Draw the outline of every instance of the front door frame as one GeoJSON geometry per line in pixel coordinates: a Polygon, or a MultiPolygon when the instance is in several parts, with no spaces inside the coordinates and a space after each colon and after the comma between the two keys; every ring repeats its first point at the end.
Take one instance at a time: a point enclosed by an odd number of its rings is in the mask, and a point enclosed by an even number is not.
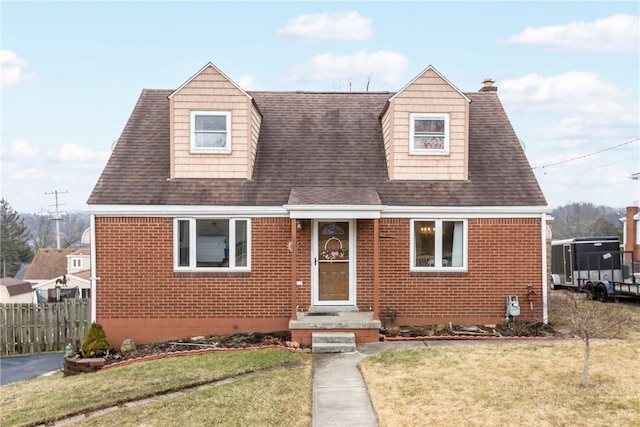
{"type": "Polygon", "coordinates": [[[312,305],[339,306],[337,305],[352,306],[356,304],[356,254],[357,250],[356,239],[356,229],[357,221],[353,219],[315,219],[312,221],[311,252],[312,305]],[[319,278],[318,259],[319,255],[318,250],[319,245],[318,232],[318,226],[320,222],[349,222],[349,287],[349,296],[348,300],[331,301],[319,301],[319,278]]]}

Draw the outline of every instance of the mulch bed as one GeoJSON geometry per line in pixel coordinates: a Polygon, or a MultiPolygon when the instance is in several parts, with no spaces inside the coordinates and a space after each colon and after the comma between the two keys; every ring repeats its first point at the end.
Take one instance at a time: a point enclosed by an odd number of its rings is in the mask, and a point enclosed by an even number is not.
{"type": "MultiPolygon", "coordinates": [[[[112,348],[104,358],[106,364],[102,369],[130,364],[139,361],[153,360],[165,357],[189,355],[220,351],[261,350],[272,348],[277,348],[290,351],[310,352],[310,349],[304,349],[291,342],[291,336],[289,331],[279,331],[267,333],[240,333],[228,335],[215,335],[194,337],[162,342],[157,342],[136,346],[136,351],[124,353],[112,348]]],[[[381,328],[380,341],[416,340],[461,340],[484,339],[534,339],[562,337],[562,334],[556,331],[549,325],[545,325],[541,322],[528,323],[524,322],[517,322],[504,325],[411,325],[385,328],[381,328]]]]}
{"type": "Polygon", "coordinates": [[[241,333],[220,336],[216,335],[194,337],[162,342],[157,342],[136,346],[135,352],[123,353],[112,348],[104,358],[106,363],[105,367],[115,364],[122,365],[128,363],[121,363],[131,360],[152,360],[170,355],[175,356],[197,354],[214,351],[244,350],[255,349],[280,348],[290,350],[299,350],[290,342],[291,336],[289,331],[279,331],[267,333],[241,333]]]}

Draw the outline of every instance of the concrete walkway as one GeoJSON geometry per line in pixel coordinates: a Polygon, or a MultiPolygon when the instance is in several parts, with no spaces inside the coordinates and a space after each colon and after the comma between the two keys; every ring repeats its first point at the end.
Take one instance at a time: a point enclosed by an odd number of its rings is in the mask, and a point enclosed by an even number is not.
{"type": "Polygon", "coordinates": [[[313,427],[368,426],[378,426],[377,418],[372,406],[366,386],[359,370],[358,365],[365,356],[359,353],[345,353],[341,354],[313,354],[313,427]]]}
{"type": "Polygon", "coordinates": [[[358,365],[367,355],[379,352],[404,348],[425,347],[424,342],[413,341],[395,343],[391,345],[383,343],[359,344],[357,353],[329,354],[313,354],[313,427],[373,427],[378,426],[378,420],[372,405],[367,388],[360,371],[358,365]]]}

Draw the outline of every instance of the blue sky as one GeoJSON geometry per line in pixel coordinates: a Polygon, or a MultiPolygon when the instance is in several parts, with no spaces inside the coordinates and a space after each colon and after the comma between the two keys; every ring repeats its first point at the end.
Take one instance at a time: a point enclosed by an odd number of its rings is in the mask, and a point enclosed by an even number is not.
{"type": "Polygon", "coordinates": [[[551,208],[575,201],[621,207],[640,203],[640,181],[630,180],[630,174],[640,172],[640,51],[639,2],[181,2],[1,2],[1,24],[2,105],[1,118],[2,196],[20,213],[43,213],[51,210],[54,196],[45,194],[58,190],[62,211],[84,210],[90,193],[143,88],[175,89],[210,61],[246,90],[362,91],[368,84],[371,91],[400,89],[430,64],[462,91],[477,91],[486,77],[492,78],[551,208]]]}

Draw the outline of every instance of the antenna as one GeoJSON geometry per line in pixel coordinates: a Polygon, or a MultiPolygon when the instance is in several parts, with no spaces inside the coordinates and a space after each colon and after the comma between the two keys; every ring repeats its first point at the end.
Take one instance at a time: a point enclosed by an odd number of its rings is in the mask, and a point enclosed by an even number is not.
{"type": "Polygon", "coordinates": [[[55,206],[55,214],[52,219],[56,222],[57,250],[61,249],[60,246],[60,223],[61,219],[59,208],[60,205],[58,201],[58,194],[67,194],[69,191],[60,192],[54,189],[54,191],[47,193],[45,191],[45,195],[55,195],[55,205],[48,205],[51,206],[55,206]]]}

